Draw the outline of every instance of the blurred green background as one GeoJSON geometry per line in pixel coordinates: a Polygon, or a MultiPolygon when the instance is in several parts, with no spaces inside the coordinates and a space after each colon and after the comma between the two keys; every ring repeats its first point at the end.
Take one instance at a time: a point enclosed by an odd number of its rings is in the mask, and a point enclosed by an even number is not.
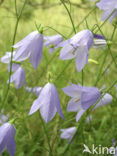
{"type": "MultiPolygon", "coordinates": [[[[82,154],[84,143],[91,148],[92,144],[105,146],[109,147],[112,146],[112,139],[117,140],[117,92],[114,86],[109,93],[113,96],[113,102],[107,106],[99,108],[92,112],[93,119],[91,123],[85,123],[86,113],[78,124],[75,120],[76,113],[71,113],[66,111],[67,105],[69,98],[62,92],[61,88],[65,87],[71,82],[76,84],[81,83],[81,73],[78,73],[76,69],[74,60],[66,61],[59,60],[60,49],[56,50],[51,56],[49,53],[48,48],[43,48],[43,57],[37,70],[33,69],[28,59],[22,64],[26,71],[26,82],[28,87],[43,86],[47,83],[48,72],[51,72],[53,77],[56,81],[55,84],[59,93],[62,109],[66,120],[64,121],[56,114],[55,118],[46,125],[53,151],[53,156],[57,156],[61,155],[66,156],[77,156],[88,155],[86,154],[82,154]],[[79,128],[78,133],[69,149],[64,154],[67,144],[67,140],[60,139],[60,128],[67,128],[73,126],[77,126],[79,123],[79,128]]],[[[18,117],[15,121],[16,133],[16,144],[17,148],[16,152],[16,156],[45,156],[49,155],[47,149],[48,147],[47,142],[39,116],[38,112],[29,117],[28,114],[31,106],[36,97],[36,96],[26,92],[24,87],[18,90],[17,90],[12,83],[6,105],[4,109],[5,113],[9,115],[9,120],[18,117]]],[[[16,42],[20,40],[33,31],[36,30],[35,23],[40,24],[46,28],[44,32],[44,36],[57,34],[58,33],[50,28],[53,28],[67,37],[70,37],[74,35],[72,26],[67,13],[64,7],[59,0],[28,0],[20,20],[16,37],[16,42]]],[[[16,21],[14,0],[0,0],[0,58],[4,55],[6,51],[11,51],[14,29],[16,21]]],[[[84,85],[89,86],[93,86],[96,80],[98,73],[103,61],[104,57],[106,51],[99,49],[90,48],[89,58],[93,59],[99,62],[98,65],[91,63],[84,68],[84,85]]],[[[71,11],[71,14],[76,27],[95,6],[95,3],[87,0],[70,0],[71,4],[71,8],[68,0],[66,0],[65,3],[71,11]]],[[[110,51],[108,51],[108,55],[102,70],[102,75],[96,87],[101,88],[104,84],[106,87],[105,91],[116,79],[117,75],[117,71],[110,55],[110,51]],[[105,68],[107,70],[104,74],[105,68]],[[108,64],[109,68],[107,69],[108,64]]],[[[95,24],[101,25],[101,12],[97,7],[89,16],[76,30],[79,31],[87,28],[91,30],[95,24]]],[[[8,80],[7,64],[0,63],[0,99],[1,105],[7,89],[6,81],[8,80]]],[[[104,35],[108,40],[110,39],[114,28],[108,21],[101,29],[104,35]]],[[[111,51],[116,61],[117,51],[116,53],[117,45],[115,44],[111,46],[111,51]]],[[[17,0],[18,13],[20,11],[24,2],[23,0],[17,0]]],[[[115,33],[113,42],[117,44],[117,33],[115,33]]],[[[6,151],[5,155],[7,155],[6,151]]]]}

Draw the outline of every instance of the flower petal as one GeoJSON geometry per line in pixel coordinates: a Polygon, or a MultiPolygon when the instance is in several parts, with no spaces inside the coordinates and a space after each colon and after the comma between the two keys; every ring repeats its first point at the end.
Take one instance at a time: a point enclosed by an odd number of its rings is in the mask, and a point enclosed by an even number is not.
{"type": "Polygon", "coordinates": [[[82,108],[86,110],[92,106],[94,104],[95,104],[100,97],[101,96],[99,90],[95,87],[83,87],[83,91],[81,97],[81,102],[82,108]]]}
{"type": "Polygon", "coordinates": [[[38,35],[38,36],[35,40],[34,42],[33,40],[34,44],[33,46],[32,44],[31,50],[30,59],[32,66],[36,69],[38,66],[42,57],[43,42],[43,35],[42,34],[38,35]]]}
{"type": "Polygon", "coordinates": [[[93,110],[97,108],[98,107],[109,104],[110,103],[111,103],[113,98],[110,94],[106,93],[103,98],[99,101],[93,109],[93,110]]]}
{"type": "Polygon", "coordinates": [[[33,103],[33,104],[28,115],[31,115],[37,111],[40,107],[41,106],[38,99],[36,99],[33,103]]]}
{"type": "Polygon", "coordinates": [[[49,122],[55,115],[57,110],[56,105],[57,102],[54,96],[54,92],[55,90],[53,88],[53,84],[49,83],[47,83],[42,90],[39,96],[39,99],[38,99],[40,103],[41,107],[40,106],[40,111],[41,115],[45,121],[45,122],[49,122]]]}
{"type": "Polygon", "coordinates": [[[78,86],[74,84],[71,85],[73,86],[68,86],[64,88],[61,89],[65,92],[64,93],[71,97],[77,97],[75,98],[80,97],[82,89],[82,86],[78,86]]]}
{"type": "Polygon", "coordinates": [[[16,151],[16,143],[14,139],[15,137],[15,128],[12,126],[9,133],[9,136],[7,140],[7,149],[8,153],[12,156],[14,156],[14,155],[16,151]]]}
{"type": "Polygon", "coordinates": [[[77,123],[85,112],[86,110],[83,109],[81,110],[77,113],[76,120],[77,123]]]}
{"type": "Polygon", "coordinates": [[[67,107],[67,111],[72,112],[76,112],[81,109],[81,103],[80,96],[76,98],[72,98],[68,103],[67,107]]]}
{"type": "Polygon", "coordinates": [[[87,58],[88,54],[88,50],[87,46],[82,46],[84,47],[80,47],[78,48],[76,54],[77,52],[76,60],[75,58],[76,63],[76,67],[79,72],[80,72],[88,61],[88,56],[87,58]]]}
{"type": "Polygon", "coordinates": [[[75,50],[73,46],[69,44],[66,44],[62,49],[60,55],[60,57],[59,58],[63,60],[67,60],[70,59],[75,58],[76,54],[75,56],[75,50]]]}

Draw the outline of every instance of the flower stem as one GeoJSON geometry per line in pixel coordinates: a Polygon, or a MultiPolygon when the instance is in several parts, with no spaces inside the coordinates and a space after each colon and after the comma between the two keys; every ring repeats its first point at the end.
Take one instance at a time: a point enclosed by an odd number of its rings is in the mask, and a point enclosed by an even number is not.
{"type": "MultiPolygon", "coordinates": [[[[26,1],[28,0],[25,0],[23,6],[19,15],[18,15],[17,11],[16,0],[15,0],[15,4],[16,18],[17,19],[16,22],[15,29],[13,37],[12,45],[16,44],[15,43],[15,42],[17,31],[18,26],[19,22],[20,19],[24,8],[26,4],[26,1]]],[[[14,48],[12,46],[11,52],[10,65],[9,79],[8,86],[7,90],[2,103],[3,103],[2,106],[2,108],[5,107],[6,102],[10,88],[10,79],[12,72],[12,66],[13,52],[14,48]]]]}
{"type": "Polygon", "coordinates": [[[40,113],[39,112],[39,116],[41,120],[42,125],[44,130],[45,136],[46,136],[49,149],[49,156],[53,156],[52,151],[52,150],[49,139],[48,135],[45,124],[42,118],[40,113]]]}
{"type": "MultiPolygon", "coordinates": [[[[109,52],[105,51],[105,55],[101,66],[97,76],[96,80],[94,84],[95,87],[99,81],[100,78],[103,73],[102,70],[106,61],[106,56],[107,58],[108,53],[109,52]]],[[[114,62],[117,67],[115,60],[115,59],[112,54],[111,51],[111,45],[108,45],[107,43],[108,49],[110,52],[112,58],[112,62],[114,62]]],[[[112,41],[114,36],[116,29],[115,27],[112,33],[111,39],[112,41]]],[[[99,27],[99,29],[100,29],[100,28],[99,27]]]]}
{"type": "Polygon", "coordinates": [[[74,23],[70,12],[63,0],[60,0],[61,2],[64,6],[69,16],[70,20],[71,21],[74,32],[76,35],[76,31],[74,23]]]}
{"type": "MultiPolygon", "coordinates": [[[[95,6],[83,19],[76,27],[75,29],[78,29],[80,26],[89,16],[96,8],[95,6]]],[[[73,31],[68,35],[71,36],[73,32],[73,31]]]]}

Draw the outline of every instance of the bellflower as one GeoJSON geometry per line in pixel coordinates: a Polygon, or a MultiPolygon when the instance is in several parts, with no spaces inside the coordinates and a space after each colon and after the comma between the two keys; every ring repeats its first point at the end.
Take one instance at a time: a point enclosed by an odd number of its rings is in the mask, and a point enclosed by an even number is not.
{"type": "Polygon", "coordinates": [[[14,155],[16,151],[16,143],[14,139],[15,135],[15,129],[10,123],[6,123],[1,126],[0,127],[0,153],[3,153],[6,147],[7,149],[7,150],[10,155],[10,156],[14,156],[14,155]]]}
{"type": "Polygon", "coordinates": [[[103,36],[101,35],[96,34],[95,36],[94,34],[93,46],[94,48],[98,48],[105,49],[105,47],[107,44],[107,42],[103,36]]]}
{"type": "Polygon", "coordinates": [[[111,154],[113,154],[113,156],[117,156],[117,146],[115,147],[116,144],[115,139],[112,139],[112,147],[109,148],[110,155],[111,154]]]}
{"type": "Polygon", "coordinates": [[[85,112],[85,111],[97,102],[97,101],[100,97],[100,91],[95,87],[86,87],[73,84],[70,86],[66,86],[68,87],[63,88],[64,93],[73,98],[68,102],[67,111],[74,112],[78,112],[76,118],[77,123],[81,117],[85,112]]]}
{"type": "Polygon", "coordinates": [[[51,46],[49,50],[49,52],[50,54],[54,52],[53,51],[57,48],[58,48],[59,43],[63,40],[63,37],[60,35],[55,35],[48,37],[44,37],[44,38],[46,41],[44,44],[45,47],[51,46]]]}
{"type": "Polygon", "coordinates": [[[2,109],[0,115],[0,124],[2,124],[8,121],[8,116],[4,114],[4,109],[2,109]]]}
{"type": "Polygon", "coordinates": [[[89,30],[84,30],[78,33],[70,39],[67,41],[63,42],[62,47],[63,45],[63,47],[60,54],[60,59],[65,60],[67,60],[75,58],[76,66],[77,70],[80,72],[82,70],[86,63],[88,63],[88,52],[90,48],[93,43],[93,35],[91,31],[89,30]]]}
{"type": "Polygon", "coordinates": [[[110,21],[111,23],[113,20],[117,15],[117,0],[101,0],[100,2],[96,4],[99,9],[102,10],[103,10],[102,16],[102,20],[105,21],[108,17],[110,21]],[[110,15],[112,17],[109,18],[110,15]]]}
{"type": "Polygon", "coordinates": [[[107,105],[107,104],[111,103],[113,98],[110,94],[106,93],[96,105],[93,109],[94,111],[94,109],[103,105],[107,105]]]}
{"type": "Polygon", "coordinates": [[[69,144],[70,143],[76,132],[77,128],[75,127],[69,127],[71,128],[61,129],[62,132],[60,136],[62,139],[68,139],[69,144]]]}
{"type": "Polygon", "coordinates": [[[26,87],[27,92],[31,92],[35,94],[37,95],[35,96],[39,96],[40,93],[42,89],[42,87],[33,87],[35,88],[30,87],[26,87]]]}
{"type": "MultiPolygon", "coordinates": [[[[22,64],[12,63],[12,67],[11,68],[12,72],[16,71],[21,65],[22,64]]],[[[10,64],[8,64],[8,72],[10,72],[10,64]]]]}
{"type": "Polygon", "coordinates": [[[43,41],[43,35],[41,34],[37,31],[33,31],[22,40],[13,46],[14,48],[18,48],[14,57],[15,62],[16,61],[20,61],[19,62],[28,59],[26,58],[30,58],[30,61],[33,67],[36,69],[38,66],[42,57],[43,41]]]}
{"type": "MultiPolygon", "coordinates": [[[[10,71],[10,67],[11,55],[13,53],[9,52],[5,52],[7,53],[1,58],[1,62],[4,63],[8,64],[8,71],[10,71]]],[[[11,67],[12,72],[17,70],[20,66],[20,64],[14,63],[12,63],[12,69],[11,67]]],[[[14,61],[14,57],[16,53],[14,50],[13,54],[13,58],[12,61],[14,61]]]]}
{"type": "Polygon", "coordinates": [[[17,89],[23,87],[21,86],[26,85],[25,78],[25,72],[24,68],[20,67],[11,75],[10,79],[10,83],[14,82],[17,89]]]}
{"type": "MultiPolygon", "coordinates": [[[[6,54],[1,58],[1,62],[4,63],[9,64],[11,59],[11,56],[12,52],[6,52],[6,54]]],[[[14,50],[13,54],[13,58],[15,56],[16,52],[14,50]]]]}
{"type": "Polygon", "coordinates": [[[40,94],[38,98],[34,101],[29,113],[29,115],[33,114],[35,112],[39,109],[40,109],[40,111],[42,118],[46,121],[44,122],[49,122],[55,115],[57,111],[64,120],[64,118],[63,113],[62,113],[60,105],[59,96],[56,88],[54,84],[50,83],[47,83],[42,89],[40,94]]]}

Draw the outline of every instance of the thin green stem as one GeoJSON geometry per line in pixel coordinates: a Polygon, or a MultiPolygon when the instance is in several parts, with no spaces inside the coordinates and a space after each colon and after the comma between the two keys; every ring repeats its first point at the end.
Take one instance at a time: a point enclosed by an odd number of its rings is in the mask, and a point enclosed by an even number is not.
{"type": "MultiPolygon", "coordinates": [[[[101,66],[97,76],[96,80],[94,84],[95,87],[99,81],[100,78],[103,73],[102,74],[102,70],[106,61],[106,60],[108,53],[105,49],[105,55],[101,66]]],[[[117,68],[116,62],[111,52],[111,49],[109,44],[108,45],[107,43],[108,49],[110,52],[112,59],[116,66],[117,68]]],[[[115,34],[116,28],[114,28],[114,29],[111,36],[111,40],[113,40],[114,34],[115,34]]],[[[101,32],[100,26],[99,28],[100,32],[101,32]]]]}
{"type": "MultiPolygon", "coordinates": [[[[25,0],[25,1],[22,8],[20,13],[18,17],[17,10],[17,8],[16,3],[17,5],[16,1],[17,0],[15,0],[15,4],[16,18],[17,18],[16,22],[15,29],[13,37],[12,46],[13,44],[14,46],[16,37],[19,21],[20,19],[24,8],[26,4],[26,1],[28,0],[25,0]]],[[[11,52],[10,65],[9,79],[8,86],[7,90],[2,103],[2,108],[5,106],[7,99],[10,88],[10,80],[12,72],[12,66],[13,52],[14,49],[13,46],[12,47],[11,52]]]]}
{"type": "MultiPolygon", "coordinates": [[[[53,30],[59,34],[65,39],[67,39],[67,37],[65,36],[57,30],[52,27],[48,26],[45,27],[53,30]]],[[[44,31],[46,31],[45,29],[44,31]]]]}
{"type": "MultiPolygon", "coordinates": [[[[69,16],[70,20],[71,21],[74,32],[76,35],[76,31],[73,20],[69,10],[63,1],[64,0],[60,0],[64,6],[69,16]]],[[[59,79],[64,72],[72,62],[71,60],[70,63],[69,61],[67,65],[66,63],[66,65],[59,75],[57,77],[55,81],[59,79]]]]}
{"type": "Polygon", "coordinates": [[[63,69],[57,77],[56,76],[55,82],[59,79],[64,72],[70,65],[73,61],[71,59],[71,61],[67,63],[63,69]]]}
{"type": "Polygon", "coordinates": [[[108,47],[108,48],[113,61],[117,69],[117,64],[115,59],[111,51],[111,48],[109,44],[108,47]]]}
{"type": "MultiPolygon", "coordinates": [[[[105,73],[113,63],[113,60],[111,60],[111,61],[105,69],[101,75],[99,80],[100,82],[100,80],[103,76],[105,73]]],[[[117,56],[115,57],[116,59],[117,57],[117,56]]]]}
{"type": "MultiPolygon", "coordinates": [[[[99,27],[99,28],[103,27],[103,26],[113,14],[115,12],[115,8],[112,12],[106,19],[99,27]]],[[[96,34],[99,30],[99,29],[94,33],[96,34]]]]}
{"type": "Polygon", "coordinates": [[[73,29],[75,34],[76,34],[76,31],[74,23],[70,12],[63,0],[60,0],[64,6],[69,16],[73,29]]]}
{"type": "MultiPolygon", "coordinates": [[[[78,29],[80,26],[89,16],[96,8],[95,6],[83,19],[76,27],[75,29],[78,29]]],[[[73,33],[73,32],[72,30],[71,33],[69,35],[70,37],[73,33]]]]}
{"type": "Polygon", "coordinates": [[[39,112],[39,116],[41,120],[42,125],[44,130],[45,136],[46,136],[49,149],[49,155],[52,156],[53,154],[52,155],[52,150],[49,139],[48,135],[45,124],[42,118],[40,113],[39,112]]]}
{"type": "Polygon", "coordinates": [[[106,60],[108,53],[106,50],[105,53],[104,58],[99,71],[97,75],[96,80],[94,84],[94,86],[97,86],[97,84],[101,75],[104,64],[106,61],[106,60]]]}
{"type": "Polygon", "coordinates": [[[116,29],[116,26],[114,26],[114,29],[110,40],[112,41],[114,37],[116,29]]]}

